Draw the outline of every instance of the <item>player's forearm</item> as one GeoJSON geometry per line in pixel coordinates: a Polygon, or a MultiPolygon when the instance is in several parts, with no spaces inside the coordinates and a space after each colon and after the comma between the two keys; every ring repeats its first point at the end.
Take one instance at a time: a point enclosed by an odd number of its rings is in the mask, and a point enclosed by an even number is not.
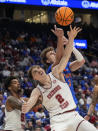
{"type": "Polygon", "coordinates": [[[73,37],[69,37],[68,45],[67,43],[65,50],[64,48],[64,52],[63,56],[65,59],[66,61],[67,57],[69,59],[71,54],[73,50],[73,44],[74,38],[73,37]]]}
{"type": "Polygon", "coordinates": [[[74,47],[73,48],[73,52],[75,56],[79,63],[80,62],[84,60],[84,58],[80,52],[74,47]]]}
{"type": "Polygon", "coordinates": [[[63,54],[64,49],[63,44],[63,38],[62,37],[58,37],[57,47],[56,52],[56,63],[58,64],[61,59],[61,58],[63,54]]]}
{"type": "Polygon", "coordinates": [[[32,98],[30,98],[26,104],[27,104],[26,110],[26,114],[36,103],[35,100],[34,102],[32,98]]]}
{"type": "Polygon", "coordinates": [[[63,42],[63,37],[58,37],[57,47],[56,54],[56,58],[61,58],[63,54],[62,52],[64,51],[63,42]]]}
{"type": "Polygon", "coordinates": [[[66,57],[66,54],[69,54],[69,57],[71,52],[72,54],[73,48],[73,44],[74,38],[73,37],[69,37],[68,44],[67,44],[65,49],[64,50],[64,54],[66,57]]]}
{"type": "Polygon", "coordinates": [[[71,55],[73,48],[73,44],[74,38],[70,37],[67,45],[66,44],[66,48],[64,50],[64,54],[60,62],[59,67],[59,71],[62,72],[66,66],[71,55]]]}
{"type": "Polygon", "coordinates": [[[87,114],[89,115],[93,115],[91,114],[94,113],[94,111],[95,105],[91,104],[90,106],[87,114]]]}

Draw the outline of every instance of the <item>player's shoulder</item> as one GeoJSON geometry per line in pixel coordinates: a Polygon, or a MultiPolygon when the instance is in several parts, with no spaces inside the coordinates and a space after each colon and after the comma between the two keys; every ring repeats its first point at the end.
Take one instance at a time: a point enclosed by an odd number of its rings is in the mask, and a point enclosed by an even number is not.
{"type": "Polygon", "coordinates": [[[14,96],[8,96],[6,101],[6,109],[9,110],[7,108],[9,108],[10,104],[15,98],[14,96]]]}
{"type": "Polygon", "coordinates": [[[15,98],[14,96],[8,96],[7,98],[7,102],[8,101],[12,99],[16,99],[15,98]]]}
{"type": "Polygon", "coordinates": [[[12,101],[16,101],[18,99],[16,97],[12,96],[8,96],[6,103],[11,103],[12,101]]]}

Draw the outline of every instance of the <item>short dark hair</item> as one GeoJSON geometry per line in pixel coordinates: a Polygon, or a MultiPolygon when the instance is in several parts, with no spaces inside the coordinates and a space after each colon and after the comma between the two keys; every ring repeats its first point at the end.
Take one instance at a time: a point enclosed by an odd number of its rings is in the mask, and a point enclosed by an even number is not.
{"type": "Polygon", "coordinates": [[[46,66],[50,65],[46,62],[47,58],[46,55],[49,51],[53,51],[55,49],[52,47],[48,47],[44,49],[41,53],[41,56],[40,54],[42,64],[46,65],[46,66]]]}
{"type": "Polygon", "coordinates": [[[4,86],[5,90],[9,91],[8,87],[10,86],[12,80],[15,79],[19,79],[15,76],[10,76],[6,78],[4,82],[4,86]]]}

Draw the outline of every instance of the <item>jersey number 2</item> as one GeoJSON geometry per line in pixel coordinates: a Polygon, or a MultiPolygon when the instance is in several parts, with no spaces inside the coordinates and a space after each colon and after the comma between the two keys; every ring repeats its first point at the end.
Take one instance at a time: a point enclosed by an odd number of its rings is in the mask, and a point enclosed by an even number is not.
{"type": "Polygon", "coordinates": [[[59,94],[58,94],[55,96],[59,103],[61,104],[64,100],[64,98],[59,94]]]}

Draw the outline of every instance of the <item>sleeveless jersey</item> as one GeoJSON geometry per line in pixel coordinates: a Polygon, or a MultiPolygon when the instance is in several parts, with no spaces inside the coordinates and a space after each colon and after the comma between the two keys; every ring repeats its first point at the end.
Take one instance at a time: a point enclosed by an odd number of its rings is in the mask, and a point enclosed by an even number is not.
{"type": "Polygon", "coordinates": [[[8,112],[5,108],[5,130],[19,131],[23,131],[23,129],[21,127],[21,111],[16,109],[12,111],[8,112]]]}
{"type": "MultiPolygon", "coordinates": [[[[15,109],[12,111],[8,112],[5,107],[5,130],[19,131],[24,131],[23,126],[25,125],[23,125],[25,120],[24,117],[25,117],[23,113],[21,113],[21,111],[17,109],[15,109]]],[[[23,100],[20,101],[25,102],[23,100]]]]}
{"type": "Polygon", "coordinates": [[[60,113],[66,112],[67,111],[72,110],[76,108],[76,105],[74,101],[69,87],[67,83],[63,82],[62,82],[54,77],[52,74],[53,73],[49,73],[49,75],[51,79],[51,87],[47,89],[47,88],[44,87],[44,88],[39,85],[36,87],[39,88],[42,94],[43,98],[43,104],[49,113],[50,117],[51,117],[60,113]]]}
{"type": "MultiPolygon", "coordinates": [[[[65,81],[66,81],[69,86],[72,93],[73,98],[76,104],[78,104],[78,101],[75,95],[75,91],[74,90],[72,78],[71,73],[70,67],[70,63],[69,61],[63,72],[65,81]]],[[[47,73],[47,74],[51,72],[51,69],[52,65],[50,65],[46,73],[47,73]]]]}

